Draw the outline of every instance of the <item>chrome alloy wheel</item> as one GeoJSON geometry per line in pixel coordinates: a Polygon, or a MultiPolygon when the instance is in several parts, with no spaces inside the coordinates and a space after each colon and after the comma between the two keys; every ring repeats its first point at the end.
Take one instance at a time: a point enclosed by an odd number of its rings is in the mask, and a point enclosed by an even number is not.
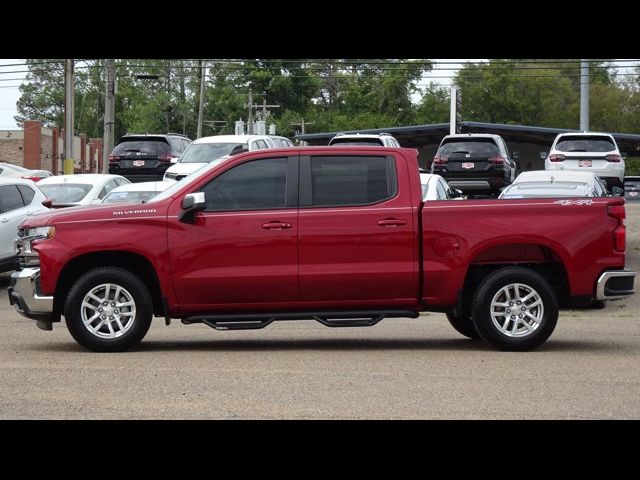
{"type": "Polygon", "coordinates": [[[544,306],[541,298],[537,291],[527,285],[518,283],[514,283],[502,287],[494,296],[491,302],[491,318],[494,325],[500,333],[509,337],[526,337],[536,330],[540,325],[542,321],[544,313],[544,306]]]}
{"type": "Polygon", "coordinates": [[[131,293],[119,285],[107,283],[96,286],[85,295],[81,305],[81,318],[84,325],[90,333],[100,338],[107,339],[117,338],[123,335],[133,326],[136,314],[136,305],[131,293]]]}

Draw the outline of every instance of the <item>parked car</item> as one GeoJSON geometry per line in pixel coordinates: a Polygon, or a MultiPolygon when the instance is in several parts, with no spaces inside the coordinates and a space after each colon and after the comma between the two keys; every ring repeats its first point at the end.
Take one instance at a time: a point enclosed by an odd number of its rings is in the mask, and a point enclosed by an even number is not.
{"type": "Polygon", "coordinates": [[[462,199],[462,191],[455,189],[451,189],[447,183],[442,177],[438,175],[420,172],[420,176],[422,189],[422,201],[458,199],[462,199]]]}
{"type": "Polygon", "coordinates": [[[136,183],[131,183],[119,186],[115,188],[104,197],[101,203],[145,203],[159,193],[163,191],[170,186],[174,184],[174,182],[140,182],[136,183]]]}
{"type": "Polygon", "coordinates": [[[339,133],[329,140],[329,146],[339,145],[342,146],[357,146],[376,145],[388,147],[400,147],[399,142],[394,137],[387,133],[371,134],[362,134],[358,133],[352,134],[339,133]]]}
{"type": "Polygon", "coordinates": [[[0,162],[0,177],[20,178],[30,180],[37,182],[44,178],[52,176],[53,174],[46,170],[32,170],[13,164],[4,162],[0,162]]]}
{"type": "Polygon", "coordinates": [[[18,266],[18,259],[15,249],[15,242],[18,232],[18,227],[23,220],[36,214],[49,210],[41,204],[47,198],[32,181],[16,178],[0,178],[0,272],[15,270],[18,266]]]}
{"type": "Polygon", "coordinates": [[[161,181],[166,170],[181,156],[191,143],[189,138],[180,134],[168,133],[170,134],[128,134],[119,138],[109,158],[109,173],[124,176],[132,182],[161,181]]]}
{"type": "Polygon", "coordinates": [[[640,200],[640,176],[625,176],[624,179],[624,196],[627,201],[636,201],[640,200]]]}
{"type": "Polygon", "coordinates": [[[545,170],[591,171],[603,179],[609,187],[616,186],[620,188],[624,188],[624,177],[625,163],[613,136],[607,133],[576,132],[558,134],[545,161],[545,170]]]}
{"type": "MultiPolygon", "coordinates": [[[[525,198],[564,197],[602,197],[608,194],[606,183],[592,172],[582,171],[545,171],[530,171],[521,173],[510,186],[505,187],[498,198],[502,199],[525,198]]],[[[622,191],[616,193],[620,195],[622,191]]]]}
{"type": "Polygon", "coordinates": [[[271,148],[293,147],[292,142],[284,137],[264,135],[219,135],[215,136],[203,137],[194,141],[177,163],[169,168],[164,175],[164,181],[178,181],[210,162],[225,156],[245,151],[252,151],[271,148]]]}
{"type": "Polygon", "coordinates": [[[624,198],[597,198],[587,207],[552,199],[512,201],[422,202],[417,152],[414,148],[335,147],[291,148],[289,156],[275,155],[269,150],[234,155],[223,163],[206,165],[141,206],[109,204],[92,208],[51,211],[23,222],[18,250],[29,267],[13,273],[7,296],[19,313],[36,320],[39,328],[49,330],[64,316],[69,332],[78,343],[92,351],[120,351],[132,348],[145,337],[154,315],[166,319],[179,318],[185,324],[203,323],[219,330],[258,329],[280,320],[316,320],[327,326],[372,326],[385,317],[419,318],[421,311],[446,311],[453,327],[463,335],[482,339],[498,350],[528,351],[544,343],[556,327],[559,308],[632,296],[635,272],[625,269],[626,228],[624,198]]]}
{"type": "Polygon", "coordinates": [[[88,205],[101,203],[103,198],[111,191],[119,186],[129,184],[129,180],[119,175],[101,174],[75,174],[56,176],[44,179],[37,184],[48,199],[52,200],[52,207],[57,208],[73,206],[88,205]]]}
{"type": "Polygon", "coordinates": [[[510,154],[507,146],[501,136],[490,134],[457,134],[445,136],[440,144],[431,166],[431,173],[437,174],[443,177],[452,188],[459,189],[465,193],[481,193],[496,194],[504,187],[511,184],[516,177],[517,167],[515,160],[510,154]]]}

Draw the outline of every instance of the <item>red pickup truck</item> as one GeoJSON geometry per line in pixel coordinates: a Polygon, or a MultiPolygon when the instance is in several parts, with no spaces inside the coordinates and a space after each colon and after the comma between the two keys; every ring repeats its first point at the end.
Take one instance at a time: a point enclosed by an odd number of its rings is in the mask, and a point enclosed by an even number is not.
{"type": "Polygon", "coordinates": [[[17,310],[47,331],[64,316],[70,333],[82,346],[95,351],[125,351],[143,340],[153,317],[180,318],[184,324],[204,323],[217,329],[257,329],[277,320],[314,319],[328,326],[369,326],[386,317],[418,317],[420,311],[444,311],[454,328],[467,337],[480,338],[501,350],[529,350],[542,344],[555,328],[559,308],[631,296],[635,273],[625,268],[625,210],[623,198],[439,201],[422,202],[417,151],[401,148],[336,146],[269,150],[245,153],[211,163],[144,204],[115,204],[64,209],[29,218],[21,227],[17,244],[22,269],[13,273],[8,297],[17,310]]]}

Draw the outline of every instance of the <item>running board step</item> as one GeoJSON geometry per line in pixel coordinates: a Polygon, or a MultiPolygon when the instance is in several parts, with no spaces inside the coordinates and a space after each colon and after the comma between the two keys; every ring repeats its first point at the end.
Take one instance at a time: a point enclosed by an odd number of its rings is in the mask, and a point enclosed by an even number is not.
{"type": "Polygon", "coordinates": [[[203,323],[217,330],[238,330],[257,329],[261,329],[273,322],[274,318],[259,320],[231,321],[203,319],[203,323]]]}
{"type": "Polygon", "coordinates": [[[418,318],[419,313],[411,310],[383,310],[361,311],[333,311],[258,313],[240,314],[223,314],[199,315],[183,318],[182,324],[204,323],[217,330],[231,330],[260,329],[265,327],[276,320],[315,320],[326,326],[333,327],[350,327],[373,326],[386,317],[418,318]]]}
{"type": "Polygon", "coordinates": [[[376,324],[385,317],[385,314],[378,314],[380,315],[373,316],[369,318],[331,318],[319,316],[315,316],[314,319],[320,323],[326,326],[331,327],[353,327],[372,326],[376,324]]]}

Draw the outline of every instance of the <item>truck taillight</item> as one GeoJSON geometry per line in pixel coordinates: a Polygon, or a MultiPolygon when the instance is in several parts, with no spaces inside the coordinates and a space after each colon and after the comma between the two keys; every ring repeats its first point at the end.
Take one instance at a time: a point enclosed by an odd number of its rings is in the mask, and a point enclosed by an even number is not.
{"type": "Polygon", "coordinates": [[[612,205],[608,207],[608,215],[617,219],[618,221],[618,225],[613,232],[613,236],[614,250],[620,252],[624,252],[626,247],[626,228],[625,223],[626,213],[624,205],[612,205]]]}
{"type": "Polygon", "coordinates": [[[20,178],[30,180],[34,182],[37,182],[41,180],[41,178],[37,176],[25,175],[20,178]]]}
{"type": "Polygon", "coordinates": [[[448,156],[444,155],[436,155],[434,158],[433,163],[437,165],[441,165],[447,163],[448,161],[448,156]]]}
{"type": "Polygon", "coordinates": [[[614,154],[610,154],[605,157],[605,159],[609,162],[617,163],[621,162],[622,158],[620,155],[614,154]]]}
{"type": "Polygon", "coordinates": [[[170,162],[172,157],[170,152],[163,152],[158,156],[158,160],[159,160],[162,162],[170,162]]]}
{"type": "Polygon", "coordinates": [[[488,158],[489,163],[498,165],[503,164],[504,164],[505,160],[504,157],[503,157],[499,155],[493,155],[488,158]]]}
{"type": "Polygon", "coordinates": [[[561,162],[565,160],[565,156],[561,154],[554,154],[549,156],[549,161],[552,162],[561,162]]]}
{"type": "Polygon", "coordinates": [[[114,163],[119,161],[120,160],[120,156],[114,155],[109,155],[108,158],[110,163],[114,163]]]}

